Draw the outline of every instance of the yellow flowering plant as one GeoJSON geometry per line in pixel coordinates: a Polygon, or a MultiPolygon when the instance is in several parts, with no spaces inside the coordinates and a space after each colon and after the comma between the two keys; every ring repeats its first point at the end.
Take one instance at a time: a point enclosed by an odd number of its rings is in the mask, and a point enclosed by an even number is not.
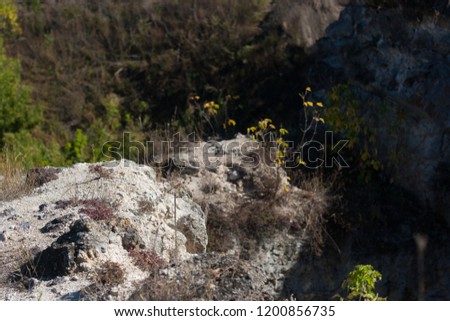
{"type": "MultiPolygon", "coordinates": [[[[298,150],[302,150],[307,144],[314,140],[317,133],[318,126],[320,123],[325,124],[325,120],[323,116],[323,112],[324,106],[323,102],[318,101],[316,102],[311,99],[311,95],[312,91],[311,87],[307,87],[303,93],[298,93],[302,101],[303,113],[303,125],[301,129],[302,133],[302,137],[298,146],[298,150]]],[[[306,165],[306,162],[299,156],[296,161],[301,165],[306,165]]]]}
{"type": "Polygon", "coordinates": [[[197,115],[194,120],[196,123],[195,128],[202,133],[205,132],[204,126],[206,125],[212,133],[216,134],[219,129],[221,124],[222,129],[225,131],[229,128],[234,128],[238,123],[228,115],[229,103],[232,99],[234,101],[239,99],[239,96],[235,96],[227,95],[224,99],[220,98],[217,102],[212,100],[204,100],[198,95],[193,95],[189,97],[188,102],[190,108],[197,115]]]}
{"type": "MultiPolygon", "coordinates": [[[[261,141],[267,145],[275,143],[277,147],[275,162],[279,167],[284,165],[288,154],[290,151],[289,144],[285,141],[284,136],[288,134],[288,130],[282,127],[277,130],[277,128],[269,117],[261,120],[253,126],[247,128],[247,134],[254,140],[261,141]]],[[[320,101],[313,101],[310,96],[312,92],[311,87],[307,87],[304,92],[299,94],[302,100],[303,116],[302,136],[298,146],[297,150],[301,150],[309,143],[314,140],[315,135],[316,136],[319,124],[325,124],[325,120],[322,114],[323,114],[324,104],[320,101]]],[[[299,156],[296,160],[299,165],[307,165],[305,161],[299,156]]]]}

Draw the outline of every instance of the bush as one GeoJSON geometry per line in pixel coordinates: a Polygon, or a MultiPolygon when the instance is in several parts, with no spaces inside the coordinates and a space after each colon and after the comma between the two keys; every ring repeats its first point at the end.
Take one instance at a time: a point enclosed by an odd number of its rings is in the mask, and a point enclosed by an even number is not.
{"type": "Polygon", "coordinates": [[[378,119],[382,116],[383,122],[388,121],[386,111],[380,106],[369,104],[365,104],[357,95],[353,87],[349,84],[341,84],[332,88],[329,94],[328,107],[325,112],[326,119],[333,131],[349,140],[347,152],[351,151],[350,155],[346,155],[352,161],[354,166],[359,168],[360,172],[360,179],[368,183],[376,173],[382,169],[382,164],[379,157],[379,142],[378,133],[379,129],[378,119]]]}
{"type": "Polygon", "coordinates": [[[29,130],[39,123],[42,119],[42,115],[43,107],[32,102],[30,89],[22,84],[20,65],[18,60],[8,58],[3,47],[3,42],[0,37],[0,148],[4,143],[3,139],[6,133],[17,133],[23,130],[29,130]]]}
{"type": "Polygon", "coordinates": [[[106,261],[108,262],[103,263],[101,267],[97,271],[95,278],[96,283],[101,286],[106,286],[110,287],[119,285],[124,283],[125,279],[125,271],[118,263],[110,261],[106,261]]]}
{"type": "Polygon", "coordinates": [[[348,274],[348,278],[344,281],[343,286],[348,292],[347,300],[351,300],[378,301],[382,301],[387,299],[385,298],[379,297],[378,293],[374,293],[376,281],[380,281],[382,277],[381,273],[376,270],[370,265],[356,265],[354,270],[348,274]]]}

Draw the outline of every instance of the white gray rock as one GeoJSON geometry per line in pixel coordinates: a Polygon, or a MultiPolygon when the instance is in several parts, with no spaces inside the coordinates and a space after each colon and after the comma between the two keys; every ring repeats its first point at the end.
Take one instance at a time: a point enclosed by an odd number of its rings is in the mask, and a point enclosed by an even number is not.
{"type": "MultiPolygon", "coordinates": [[[[17,262],[16,268],[25,262],[28,255],[30,260],[35,253],[29,250],[33,248],[42,251],[50,247],[64,252],[65,243],[74,251],[74,260],[64,273],[80,273],[76,276],[80,281],[60,283],[54,293],[46,290],[44,285],[38,285],[34,291],[44,291],[43,298],[53,300],[76,289],[78,285],[86,283],[88,276],[101,262],[110,261],[119,263],[125,270],[127,275],[122,296],[126,298],[128,292],[125,288],[133,282],[144,279],[148,274],[139,270],[133,263],[121,239],[125,234],[132,235],[130,242],[136,239],[139,246],[154,252],[167,261],[174,259],[180,262],[198,253],[205,253],[208,240],[204,214],[199,206],[186,195],[182,195],[166,181],[157,179],[155,172],[152,168],[127,161],[98,164],[77,164],[71,167],[61,169],[55,180],[45,183],[30,194],[14,200],[0,203],[0,226],[9,232],[7,238],[5,233],[1,233],[2,242],[10,247],[8,253],[0,251],[1,263],[17,262]],[[98,200],[112,210],[113,219],[101,221],[90,220],[92,227],[78,235],[68,232],[72,223],[87,215],[91,200],[98,200]],[[91,170],[93,166],[103,166],[111,169],[111,178],[100,178],[91,170]],[[41,204],[47,204],[44,220],[39,211],[41,204]],[[77,237],[74,247],[69,244],[71,237],[77,237]],[[176,222],[175,219],[175,199],[176,201],[176,222]]],[[[0,285],[0,297],[10,290],[0,285]]]]}

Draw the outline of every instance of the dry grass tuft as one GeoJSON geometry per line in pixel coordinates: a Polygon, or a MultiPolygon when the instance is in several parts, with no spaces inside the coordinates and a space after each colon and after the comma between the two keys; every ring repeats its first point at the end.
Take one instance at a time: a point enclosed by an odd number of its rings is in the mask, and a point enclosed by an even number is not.
{"type": "Polygon", "coordinates": [[[110,171],[104,167],[100,165],[90,165],[89,168],[89,172],[94,174],[97,175],[96,179],[111,179],[112,177],[112,175],[110,171]]]}
{"type": "Polygon", "coordinates": [[[26,179],[27,175],[27,171],[23,163],[21,155],[13,155],[11,151],[5,147],[0,155],[0,201],[6,201],[18,198],[29,193],[32,189],[34,184],[26,179]]]}
{"type": "Polygon", "coordinates": [[[139,301],[170,301],[221,300],[225,301],[240,300],[261,300],[265,296],[262,292],[262,285],[265,281],[265,277],[261,270],[256,269],[250,264],[241,260],[234,256],[229,256],[217,254],[207,254],[189,261],[186,261],[179,265],[174,265],[158,273],[154,273],[140,284],[137,285],[137,289],[128,300],[139,301]]]}
{"type": "Polygon", "coordinates": [[[209,240],[208,252],[214,252],[225,253],[239,244],[243,250],[242,255],[246,257],[256,250],[262,244],[273,237],[287,233],[305,239],[314,253],[320,255],[326,241],[334,242],[327,231],[327,225],[330,220],[336,220],[336,215],[333,211],[339,198],[339,193],[334,193],[337,176],[325,180],[321,174],[315,174],[308,177],[301,177],[296,184],[300,189],[285,191],[280,180],[272,176],[249,177],[244,186],[251,197],[240,199],[232,210],[224,210],[221,204],[207,204],[208,217],[207,222],[207,228],[209,240]]]}
{"type": "Polygon", "coordinates": [[[95,280],[96,284],[103,286],[108,286],[113,287],[124,283],[125,279],[125,271],[118,263],[110,261],[106,261],[108,262],[103,263],[100,268],[96,271],[95,280]]]}

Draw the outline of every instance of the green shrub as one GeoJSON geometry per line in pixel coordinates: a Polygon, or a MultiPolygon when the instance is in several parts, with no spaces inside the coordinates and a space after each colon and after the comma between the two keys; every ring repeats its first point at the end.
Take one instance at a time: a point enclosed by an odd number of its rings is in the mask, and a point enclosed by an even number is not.
{"type": "Polygon", "coordinates": [[[347,290],[348,292],[347,300],[352,300],[377,301],[382,301],[387,299],[385,298],[379,297],[378,293],[374,293],[376,281],[380,281],[382,277],[381,273],[376,270],[370,265],[356,265],[354,270],[349,273],[347,279],[343,283],[343,288],[347,290]]]}
{"type": "Polygon", "coordinates": [[[64,149],[66,154],[66,158],[69,163],[74,163],[84,161],[87,159],[87,154],[88,138],[81,129],[77,129],[74,138],[69,142],[65,145],[64,149]]]}
{"type": "Polygon", "coordinates": [[[59,166],[65,164],[65,159],[58,142],[52,137],[42,132],[38,127],[32,130],[22,130],[16,133],[9,133],[5,134],[4,139],[5,147],[9,148],[16,155],[20,155],[20,156],[25,167],[28,168],[39,166],[46,166],[50,165],[59,166]]]}
{"type": "Polygon", "coordinates": [[[32,102],[30,89],[22,83],[20,65],[19,60],[8,58],[3,47],[2,39],[0,37],[0,146],[3,145],[3,138],[6,133],[17,133],[22,130],[28,130],[38,124],[42,119],[43,106],[32,102]]]}

